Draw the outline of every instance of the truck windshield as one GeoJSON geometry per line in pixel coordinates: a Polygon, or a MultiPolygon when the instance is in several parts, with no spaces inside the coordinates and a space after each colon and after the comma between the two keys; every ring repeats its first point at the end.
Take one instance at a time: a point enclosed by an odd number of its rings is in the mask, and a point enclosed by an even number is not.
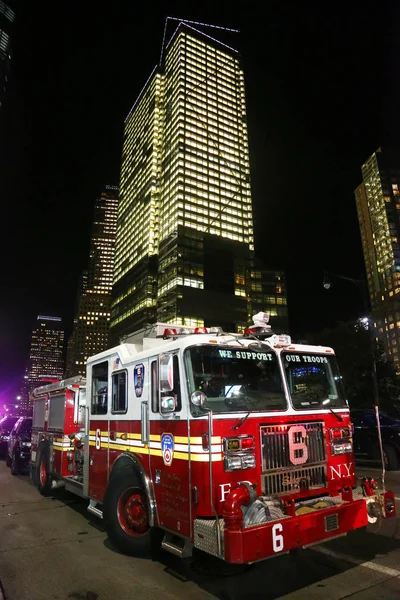
{"type": "Polygon", "coordinates": [[[287,405],[283,388],[281,375],[276,354],[272,351],[263,347],[238,349],[230,347],[212,346],[197,346],[186,350],[185,357],[189,386],[189,395],[198,390],[203,391],[207,397],[205,406],[215,412],[258,411],[273,411],[286,409],[287,405]]]}
{"type": "Polygon", "coordinates": [[[294,409],[312,410],[316,408],[342,408],[348,406],[345,396],[341,379],[335,357],[312,353],[302,353],[282,352],[282,358],[288,386],[294,409]]]}

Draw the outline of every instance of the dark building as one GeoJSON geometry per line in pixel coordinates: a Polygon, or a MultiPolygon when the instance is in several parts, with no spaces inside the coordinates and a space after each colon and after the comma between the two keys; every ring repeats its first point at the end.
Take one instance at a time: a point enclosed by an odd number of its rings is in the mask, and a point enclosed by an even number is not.
{"type": "Polygon", "coordinates": [[[398,371],[400,371],[400,155],[389,150],[379,148],[365,163],[362,167],[363,182],[355,191],[356,202],[362,242],[373,319],[378,336],[384,343],[386,355],[393,360],[398,371]]]}
{"type": "Polygon", "coordinates": [[[240,57],[236,49],[204,33],[190,23],[179,21],[162,51],[160,63],[153,71],[126,119],[122,155],[111,326],[111,341],[117,344],[120,338],[154,321],[196,326],[219,325],[231,331],[240,331],[248,324],[250,315],[261,309],[275,317],[278,313],[286,330],[287,324],[286,294],[282,273],[278,272],[273,291],[263,293],[270,288],[270,273],[265,284],[260,281],[268,272],[255,266],[251,189],[244,78],[240,57]]]}
{"type": "Polygon", "coordinates": [[[81,277],[75,314],[73,333],[68,342],[66,376],[84,375],[87,358],[106,349],[108,345],[108,339],[111,305],[111,293],[114,265],[114,256],[118,199],[118,188],[114,186],[106,186],[105,190],[95,202],[94,215],[91,238],[88,270],[83,272],[81,277]]]}
{"type": "Polygon", "coordinates": [[[64,351],[64,332],[62,324],[62,319],[59,317],[38,315],[34,329],[33,327],[31,342],[30,353],[23,384],[21,404],[22,408],[27,408],[29,400],[29,394],[36,388],[54,381],[61,380],[63,376],[64,368],[63,349],[64,351]]]}
{"type": "Polygon", "coordinates": [[[14,2],[10,0],[5,1],[0,0],[0,107],[2,106],[8,81],[10,66],[12,47],[12,39],[15,19],[14,2]]]}

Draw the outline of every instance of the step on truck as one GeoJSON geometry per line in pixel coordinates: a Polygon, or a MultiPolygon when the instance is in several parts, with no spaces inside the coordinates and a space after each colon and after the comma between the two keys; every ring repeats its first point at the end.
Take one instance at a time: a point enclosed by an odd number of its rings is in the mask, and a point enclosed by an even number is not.
{"type": "Polygon", "coordinates": [[[394,493],[378,487],[371,477],[357,487],[349,410],[334,352],[332,348],[293,343],[288,335],[273,335],[262,312],[243,334],[224,333],[220,328],[190,328],[158,323],[127,337],[120,345],[89,358],[85,377],[71,378],[36,389],[33,394],[33,421],[31,475],[41,494],[47,495],[60,486],[88,500],[88,510],[103,519],[111,542],[125,553],[140,554],[150,552],[157,538],[164,549],[185,558],[196,548],[230,563],[251,563],[329,540],[365,526],[372,520],[396,515],[394,493]]]}

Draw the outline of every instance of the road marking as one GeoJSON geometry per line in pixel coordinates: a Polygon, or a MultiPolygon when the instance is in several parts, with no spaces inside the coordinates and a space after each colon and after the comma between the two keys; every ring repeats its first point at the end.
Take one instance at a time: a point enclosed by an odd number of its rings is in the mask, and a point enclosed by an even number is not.
{"type": "Polygon", "coordinates": [[[361,560],[356,558],[339,552],[333,551],[328,548],[321,546],[316,546],[309,550],[318,552],[346,562],[370,569],[384,574],[392,577],[396,577],[400,575],[400,571],[392,568],[369,561],[365,562],[361,560]]]}
{"type": "Polygon", "coordinates": [[[400,501],[400,497],[395,496],[395,500],[400,501]]]}

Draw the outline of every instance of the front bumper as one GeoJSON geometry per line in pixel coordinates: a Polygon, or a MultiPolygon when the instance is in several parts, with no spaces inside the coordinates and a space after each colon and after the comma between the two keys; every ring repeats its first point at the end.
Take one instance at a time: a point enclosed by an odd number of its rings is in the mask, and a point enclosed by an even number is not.
{"type": "Polygon", "coordinates": [[[352,500],[334,506],[298,516],[289,517],[244,529],[232,530],[225,528],[223,534],[224,560],[230,563],[242,564],[251,563],[289,552],[291,550],[325,542],[331,539],[345,535],[350,531],[367,526],[369,522],[367,502],[375,502],[383,517],[388,518],[396,515],[394,493],[389,491],[376,494],[367,498],[355,495],[352,500]]]}
{"type": "Polygon", "coordinates": [[[236,531],[224,530],[224,557],[227,562],[241,564],[250,563],[288,552],[293,549],[324,542],[335,537],[347,534],[349,531],[363,527],[369,524],[365,499],[343,504],[299,516],[291,517],[265,524],[236,531]]]}

